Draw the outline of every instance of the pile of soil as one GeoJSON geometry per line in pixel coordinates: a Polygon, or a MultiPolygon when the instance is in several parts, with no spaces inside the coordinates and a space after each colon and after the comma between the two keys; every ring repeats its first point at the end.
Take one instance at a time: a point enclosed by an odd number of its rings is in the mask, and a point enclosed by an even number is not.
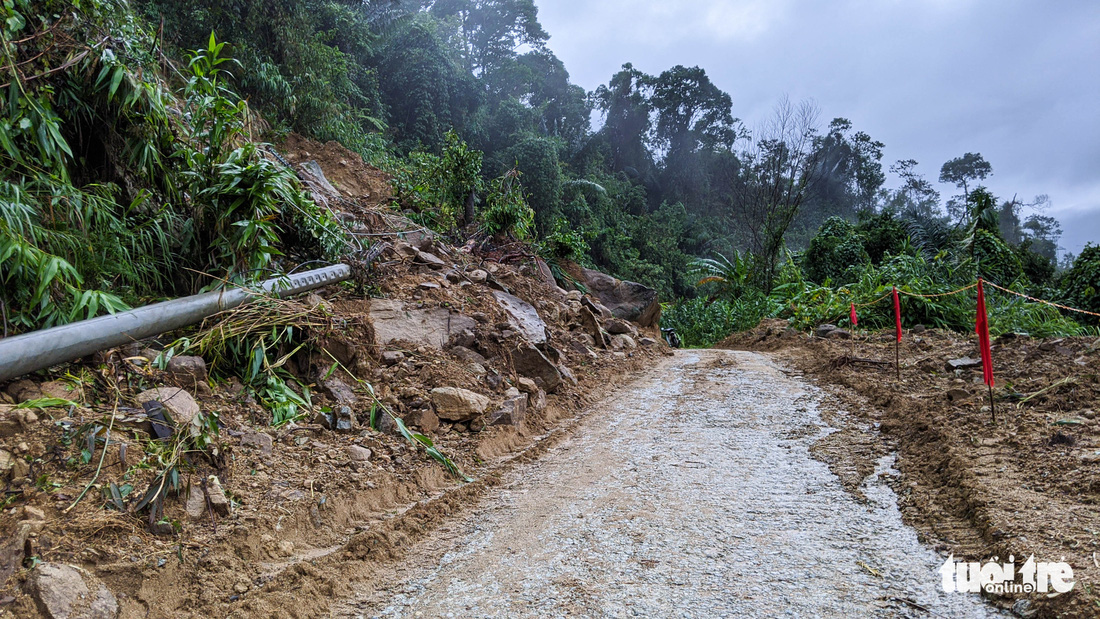
{"type": "Polygon", "coordinates": [[[896,375],[894,333],[841,332],[826,338],[794,332],[783,321],[769,320],[750,331],[734,335],[721,344],[721,348],[774,351],[776,356],[827,386],[853,419],[853,426],[824,439],[850,448],[837,450],[822,445],[826,460],[848,486],[872,471],[875,458],[896,449],[901,477],[895,484],[904,518],[934,547],[957,560],[980,561],[1014,556],[1018,567],[1032,554],[1036,561],[1066,561],[1072,566],[1077,584],[1071,592],[1051,598],[1042,594],[990,597],[1026,616],[1095,617],[1100,611],[1100,464],[1100,378],[1100,341],[1095,338],[1042,339],[1010,334],[996,339],[992,347],[995,382],[995,411],[990,410],[987,388],[983,382],[977,338],[938,330],[915,329],[906,333],[900,347],[900,378],[896,375]]]}
{"type": "Polygon", "coordinates": [[[373,230],[370,242],[384,248],[372,264],[357,265],[356,281],[321,289],[301,299],[280,302],[279,312],[307,317],[306,347],[280,351],[286,370],[311,391],[311,415],[273,428],[270,415],[238,381],[210,378],[218,359],[192,360],[184,372],[159,370],[149,360],[178,336],[194,336],[194,330],[166,335],[0,385],[0,616],[50,616],[39,579],[58,566],[77,566],[91,592],[102,582],[116,599],[120,617],[317,617],[386,562],[398,559],[413,540],[495,484],[504,470],[535,456],[560,438],[579,412],[623,377],[668,352],[655,328],[630,327],[632,335],[591,336],[601,323],[588,308],[607,309],[547,281],[537,260],[522,258],[502,262],[495,256],[452,247],[377,204],[389,201],[385,176],[336,143],[321,145],[292,136],[284,159],[316,161],[343,196],[327,196],[354,228],[373,230]],[[180,388],[221,425],[209,449],[189,455],[177,483],[154,518],[134,500],[158,483],[166,448],[147,421],[137,395],[164,386],[180,388]],[[445,342],[379,341],[371,316],[383,299],[408,314],[448,315],[472,325],[445,342]],[[547,336],[538,349],[563,374],[560,387],[518,370],[512,352],[532,345],[495,295],[505,291],[535,310],[547,336]],[[431,391],[438,386],[464,389],[490,401],[485,413],[461,420],[444,420],[431,391]],[[411,431],[422,433],[474,481],[464,482],[406,439],[382,407],[402,418],[411,431]],[[493,416],[518,399],[526,403],[525,415],[493,416]],[[345,408],[344,427],[336,413],[345,408]]]}

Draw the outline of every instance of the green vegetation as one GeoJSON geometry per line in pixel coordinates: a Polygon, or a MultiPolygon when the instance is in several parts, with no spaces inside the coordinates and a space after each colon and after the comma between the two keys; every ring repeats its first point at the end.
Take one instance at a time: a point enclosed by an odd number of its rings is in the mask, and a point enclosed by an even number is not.
{"type": "Polygon", "coordinates": [[[211,36],[171,78],[161,77],[153,32],[123,2],[54,0],[45,4],[14,0],[4,3],[2,63],[7,81],[6,115],[0,122],[0,293],[5,333],[24,331],[112,312],[146,300],[196,291],[228,279],[248,281],[297,260],[337,256],[345,243],[332,218],[306,197],[293,175],[262,156],[250,133],[253,113],[228,85],[230,62],[224,55],[224,45],[211,36]]]}
{"type": "MultiPolygon", "coordinates": [[[[565,65],[550,51],[533,0],[133,0],[4,0],[2,12],[5,113],[0,125],[0,304],[5,334],[35,329],[233,281],[247,282],[311,259],[337,260],[347,245],[331,216],[308,199],[292,174],[265,157],[259,143],[295,131],[317,140],[338,140],[393,175],[396,209],[459,242],[471,237],[531,241],[569,287],[559,261],[569,260],[654,287],[671,304],[664,317],[691,345],[706,345],[765,316],[783,316],[801,327],[843,318],[849,303],[872,301],[891,286],[922,295],[968,286],[979,274],[1004,287],[1095,310],[1096,252],[1088,250],[1061,275],[1056,270],[1059,222],[1043,214],[1045,196],[1028,203],[998,199],[979,185],[994,169],[978,152],[944,162],[938,178],[962,191],[944,201],[911,158],[889,165],[897,189],[887,189],[882,144],[842,117],[823,123],[812,105],[782,101],[753,133],[735,116],[732,101],[700,67],[675,66],[651,75],[628,63],[591,93],[571,83],[565,65]]],[[[1080,318],[991,291],[994,329],[1072,334],[1080,318]]],[[[969,302],[966,296],[906,299],[906,320],[969,331],[969,302]]],[[[876,306],[866,309],[865,326],[888,325],[888,312],[876,306]]],[[[227,356],[244,365],[257,343],[227,356]]],[[[292,418],[295,402],[289,397],[273,406],[292,418]]]]}

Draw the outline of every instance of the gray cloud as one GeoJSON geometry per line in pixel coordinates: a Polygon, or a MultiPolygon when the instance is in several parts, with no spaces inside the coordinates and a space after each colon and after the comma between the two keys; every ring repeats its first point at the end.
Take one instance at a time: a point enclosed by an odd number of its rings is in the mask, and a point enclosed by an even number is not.
{"type": "MultiPolygon", "coordinates": [[[[755,127],[785,94],[794,100],[813,98],[821,108],[824,121],[841,115],[887,145],[885,163],[912,157],[921,163],[918,169],[935,182],[941,163],[966,152],[981,152],[995,169],[987,184],[999,196],[1050,194],[1054,207],[1048,212],[1065,220],[1064,246],[1076,253],[1087,240],[1100,242],[1100,3],[1090,0],[1033,3],[1020,0],[846,0],[824,3],[807,0],[611,0],[600,2],[561,0],[539,3],[541,21],[551,35],[550,47],[565,63],[575,82],[590,90],[603,83],[626,61],[653,74],[678,64],[703,66],[716,84],[732,95],[735,115],[755,127]]],[[[946,197],[954,188],[940,186],[946,197]]]]}

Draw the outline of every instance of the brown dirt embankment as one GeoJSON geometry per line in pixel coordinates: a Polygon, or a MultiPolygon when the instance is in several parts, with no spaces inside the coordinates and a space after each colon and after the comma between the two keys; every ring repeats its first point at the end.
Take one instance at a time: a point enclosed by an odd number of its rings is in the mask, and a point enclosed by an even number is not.
{"type": "Polygon", "coordinates": [[[76,565],[106,585],[117,600],[120,617],[317,617],[383,564],[400,558],[408,544],[497,483],[500,473],[540,453],[567,432],[579,411],[614,383],[666,352],[657,332],[592,314],[599,304],[562,291],[545,279],[539,264],[522,251],[509,258],[451,246],[385,206],[391,200],[385,176],[336,143],[322,145],[291,136],[281,155],[301,173],[300,162],[317,161],[337,195],[306,179],[308,188],[365,244],[388,244],[372,264],[357,264],[355,280],[277,305],[270,314],[249,314],[248,321],[296,317],[304,347],[271,348],[269,362],[281,361],[296,391],[311,394],[310,414],[290,423],[271,428],[271,412],[237,380],[220,378],[217,354],[183,368],[194,374],[159,370],[148,360],[179,336],[196,337],[195,329],[128,346],[0,386],[0,616],[41,617],[44,595],[31,593],[39,563],[76,565]],[[157,440],[137,396],[165,385],[185,389],[203,415],[217,415],[220,428],[206,452],[190,451],[178,465],[179,479],[152,516],[136,499],[155,486],[171,455],[171,440],[157,440]],[[376,400],[426,436],[475,482],[462,482],[400,435],[392,422],[370,426],[376,400]],[[484,400],[483,412],[457,416],[432,396],[433,387],[465,389],[466,402],[484,400]],[[223,487],[226,503],[216,505],[212,477],[223,487]],[[384,318],[395,337],[383,339],[376,328],[384,318]],[[513,296],[511,311],[495,296],[506,291],[513,296]],[[528,351],[524,367],[514,354],[528,351]],[[74,402],[59,406],[45,396],[74,402]],[[439,338],[419,337],[430,328],[439,338]],[[528,312],[521,321],[508,311],[528,312]],[[35,408],[16,408],[30,400],[35,408]]]}
{"type": "MultiPolygon", "coordinates": [[[[935,548],[960,560],[978,561],[1015,556],[1018,566],[1033,554],[1037,561],[1066,561],[1072,566],[1077,584],[1070,593],[1051,598],[1044,595],[1021,596],[1042,617],[1097,617],[1100,613],[1100,419],[1096,419],[1100,406],[1100,341],[1095,338],[1040,339],[1023,336],[1003,336],[993,343],[996,421],[992,417],[980,364],[954,370],[947,362],[964,358],[978,359],[977,338],[936,330],[907,331],[900,347],[901,379],[894,373],[894,332],[857,333],[854,340],[815,337],[790,331],[785,322],[768,320],[753,330],[730,337],[719,347],[769,351],[829,387],[857,423],[828,439],[852,445],[845,458],[834,449],[831,464],[845,481],[860,479],[872,469],[874,456],[896,449],[901,477],[896,488],[904,518],[935,548]],[[877,427],[881,437],[865,431],[877,427]]],[[[1012,607],[1017,597],[1006,597],[996,601],[1012,607]]]]}

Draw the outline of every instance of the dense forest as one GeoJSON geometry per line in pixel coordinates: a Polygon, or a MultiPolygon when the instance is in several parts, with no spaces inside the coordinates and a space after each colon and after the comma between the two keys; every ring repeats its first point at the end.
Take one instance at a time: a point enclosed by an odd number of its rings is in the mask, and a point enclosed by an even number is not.
{"type": "MultiPolygon", "coordinates": [[[[983,276],[1009,289],[1100,311],[1100,247],[1057,261],[1060,224],[1044,214],[1045,196],[1028,201],[992,195],[981,183],[995,171],[983,156],[968,152],[941,164],[938,181],[958,187],[958,195],[941,197],[915,161],[882,162],[884,145],[843,118],[821,119],[813,103],[779,100],[770,118],[754,120],[754,131],[736,116],[731,96],[712,83],[703,67],[674,66],[654,76],[626,64],[592,93],[571,83],[566,67],[549,49],[532,0],[3,0],[5,116],[0,124],[0,252],[5,331],[35,328],[202,286],[195,272],[240,278],[341,252],[340,231],[283,170],[258,154],[255,139],[276,143],[291,132],[344,144],[393,176],[397,209],[455,240],[477,234],[530,241],[552,265],[570,260],[655,287],[670,302],[665,321],[682,331],[688,344],[708,344],[767,315],[784,316],[803,326],[845,315],[846,303],[876,296],[885,285],[933,293],[983,276]]],[[[1074,334],[1096,321],[1007,297],[993,301],[995,329],[1074,334]]],[[[968,328],[965,304],[948,300],[919,304],[906,319],[949,328],[968,328]]],[[[885,312],[868,316],[868,325],[887,323],[885,312]]]]}

